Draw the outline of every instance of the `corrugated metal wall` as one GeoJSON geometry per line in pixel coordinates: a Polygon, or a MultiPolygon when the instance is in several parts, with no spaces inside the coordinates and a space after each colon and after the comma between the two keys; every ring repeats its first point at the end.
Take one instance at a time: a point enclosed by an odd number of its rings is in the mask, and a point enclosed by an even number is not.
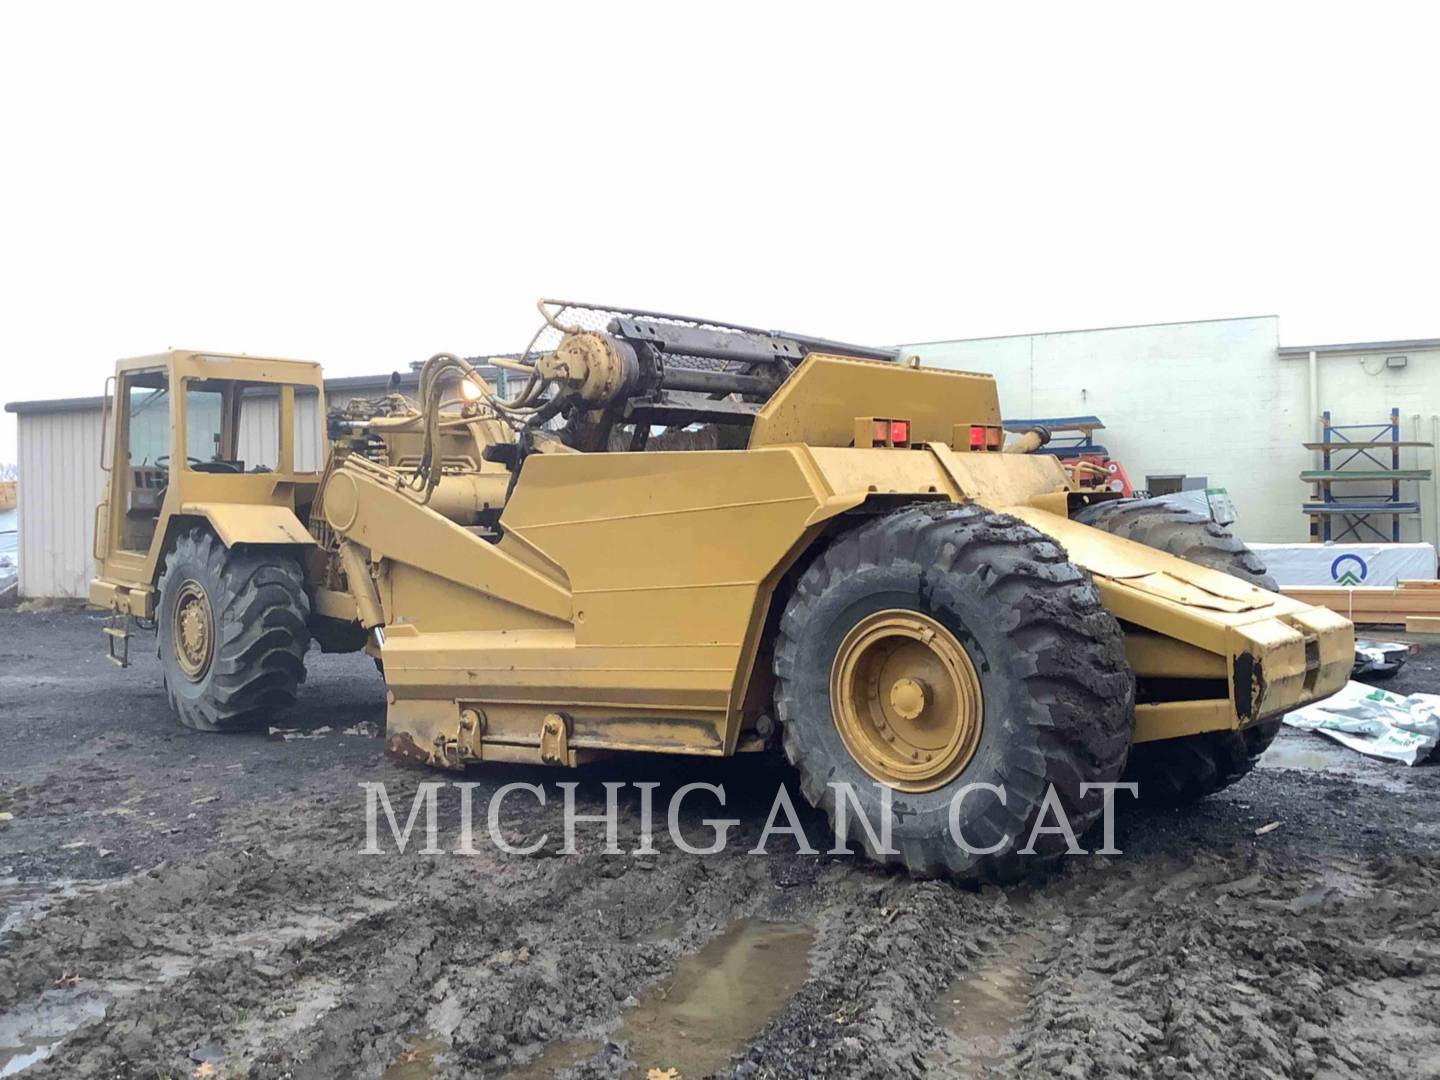
{"type": "Polygon", "coordinates": [[[100,410],[88,410],[18,416],[19,522],[20,592],[25,597],[86,597],[94,566],[93,553],[94,510],[104,493],[105,475],[99,466],[100,410]]]}
{"type": "MultiPolygon", "coordinates": [[[[250,468],[260,464],[274,469],[278,459],[278,432],[279,398],[267,398],[243,402],[237,445],[238,456],[250,468]]],[[[296,465],[299,472],[319,471],[323,464],[323,444],[315,394],[297,395],[295,406],[296,425],[295,440],[296,465]]]]}
{"type": "MultiPolygon", "coordinates": [[[[100,410],[82,410],[18,415],[20,592],[23,597],[86,597],[95,568],[93,553],[95,508],[105,493],[106,475],[99,467],[100,410]]],[[[278,398],[247,402],[242,411],[238,453],[250,468],[259,463],[272,466],[278,439],[278,398]]],[[[314,395],[296,398],[296,465],[303,471],[319,471],[323,461],[322,429],[314,395]]]]}

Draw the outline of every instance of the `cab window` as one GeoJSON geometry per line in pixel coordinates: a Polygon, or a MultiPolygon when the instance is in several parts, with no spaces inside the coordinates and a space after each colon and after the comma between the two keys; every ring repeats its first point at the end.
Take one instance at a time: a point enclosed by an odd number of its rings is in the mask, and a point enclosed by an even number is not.
{"type": "Polygon", "coordinates": [[[120,390],[123,413],[122,433],[126,467],[116,470],[116,489],[119,506],[117,548],[137,554],[148,550],[154,535],[157,517],[164,499],[169,479],[170,401],[168,377],[164,371],[136,371],[123,376],[120,390]]]}
{"type": "Polygon", "coordinates": [[[193,380],[186,380],[185,401],[185,438],[188,470],[205,473],[261,473],[274,471],[280,467],[279,423],[281,388],[273,383],[249,383],[231,380],[193,380]]]}
{"type": "Polygon", "coordinates": [[[185,395],[185,453],[190,463],[207,463],[225,460],[223,441],[223,416],[224,394],[222,389],[187,379],[185,395]]]}
{"type": "Polygon", "coordinates": [[[136,466],[152,466],[164,458],[168,451],[170,415],[167,378],[163,372],[143,372],[127,377],[124,384],[125,389],[126,443],[129,464],[136,466]]]}

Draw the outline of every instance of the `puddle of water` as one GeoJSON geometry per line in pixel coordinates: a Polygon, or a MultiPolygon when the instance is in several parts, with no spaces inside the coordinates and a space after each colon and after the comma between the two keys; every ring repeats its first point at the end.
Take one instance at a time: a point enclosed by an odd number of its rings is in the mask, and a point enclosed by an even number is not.
{"type": "Polygon", "coordinates": [[[0,933],[6,932],[35,912],[44,901],[78,896],[84,893],[97,891],[120,879],[59,879],[47,881],[24,881],[13,878],[2,878],[0,882],[0,933]]]}
{"type": "Polygon", "coordinates": [[[49,1056],[56,1044],[52,1043],[21,1047],[8,1047],[0,1046],[0,1078],[15,1076],[23,1070],[49,1056]]]}
{"type": "Polygon", "coordinates": [[[1025,968],[1039,950],[1040,938],[1021,934],[1006,951],[958,978],[948,986],[934,1003],[935,1020],[953,1036],[953,1044],[940,1054],[936,1064],[943,1064],[952,1075],[980,1075],[988,1068],[1004,1062],[1011,1033],[1022,1018],[1033,979],[1025,968]]]}
{"type": "MultiPolygon", "coordinates": [[[[809,971],[808,956],[814,937],[813,929],[802,924],[743,920],[732,925],[696,953],[682,958],[670,982],[647,990],[611,1039],[629,1044],[629,1055],[642,1077],[651,1069],[676,1069],[682,1077],[706,1076],[726,1067],[732,1055],[755,1037],[802,985],[809,971]]],[[[597,1040],[568,1040],[552,1045],[536,1058],[505,1073],[507,1080],[543,1080],[598,1053],[603,1045],[597,1040]]]]}
{"type": "Polygon", "coordinates": [[[1394,764],[1367,757],[1317,735],[1299,738],[1287,738],[1283,735],[1267,749],[1258,762],[1258,768],[1323,772],[1331,776],[1340,776],[1349,781],[1398,792],[1407,791],[1406,782],[1393,772],[1394,764]]]}
{"type": "Polygon", "coordinates": [[[436,1037],[428,1036],[414,1040],[409,1048],[381,1074],[381,1080],[428,1080],[439,1072],[440,1065],[435,1058],[450,1049],[450,1044],[436,1037]]]}
{"type": "Polygon", "coordinates": [[[11,1077],[48,1057],[64,1036],[88,1021],[102,1018],[106,1011],[104,1004],[91,996],[79,996],[69,991],[46,991],[36,1004],[18,1007],[0,1017],[0,1077],[11,1077]]]}
{"type": "Polygon", "coordinates": [[[1258,764],[1262,768],[1324,770],[1335,767],[1339,764],[1334,754],[1323,749],[1314,748],[1289,742],[1276,742],[1262,756],[1258,764]]]}
{"type": "MultiPolygon", "coordinates": [[[[86,1022],[103,1017],[113,1000],[154,987],[154,979],[110,979],[89,984],[81,990],[59,989],[47,991],[36,1004],[0,1014],[0,1078],[9,1077],[46,1058],[64,1037],[86,1022]]],[[[295,913],[287,924],[233,937],[201,955],[159,951],[139,961],[163,983],[186,975],[200,961],[242,953],[259,955],[294,941],[314,941],[334,933],[378,907],[393,906],[389,901],[377,905],[359,901],[343,920],[319,914],[295,913]]],[[[59,880],[35,883],[0,878],[0,934],[27,919],[42,916],[52,900],[96,892],[128,880],[118,878],[103,880],[59,880]]],[[[265,1033],[289,1034],[303,1029],[334,1006],[341,992],[338,984],[320,982],[291,989],[294,1010],[278,1023],[253,1022],[242,1026],[236,1037],[238,1055],[259,1052],[265,1033]]],[[[414,1060],[396,1064],[424,1067],[422,1071],[399,1071],[391,1080],[415,1080],[435,1074],[434,1056],[438,1050],[448,1049],[448,1043],[422,1041],[416,1045],[422,1052],[414,1060]]]]}
{"type": "Polygon", "coordinates": [[[675,1068],[683,1076],[706,1076],[728,1065],[731,1055],[756,1036],[800,987],[808,975],[808,954],[815,935],[810,926],[746,920],[736,923],[696,953],[681,959],[670,984],[647,991],[613,1039],[630,1044],[629,1055],[644,1076],[645,1070],[675,1068]]]}

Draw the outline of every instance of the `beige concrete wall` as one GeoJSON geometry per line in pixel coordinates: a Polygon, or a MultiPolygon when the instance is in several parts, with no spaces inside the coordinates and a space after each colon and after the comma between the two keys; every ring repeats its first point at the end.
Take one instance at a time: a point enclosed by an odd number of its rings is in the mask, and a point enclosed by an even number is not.
{"type": "MultiPolygon", "coordinates": [[[[909,345],[902,348],[937,366],[994,373],[1006,418],[1098,414],[1108,427],[1096,435],[1124,465],[1137,486],[1149,475],[1176,473],[1207,476],[1212,484],[1229,489],[1239,514],[1236,530],[1247,540],[1277,542],[1306,541],[1309,521],[1299,510],[1311,489],[1298,478],[1317,458],[1301,445],[1316,438],[1310,403],[1308,360],[1279,358],[1279,324],[1273,316],[909,345]]],[[[1386,369],[1384,355],[1321,355],[1317,362],[1319,394],[1315,412],[1329,407],[1337,423],[1382,421],[1392,405],[1401,408],[1405,437],[1431,440],[1440,420],[1440,353],[1411,353],[1405,369],[1386,369]]],[[[1428,481],[1408,485],[1403,491],[1422,502],[1422,516],[1405,522],[1402,539],[1436,541],[1436,483],[1428,481]]],[[[1432,450],[1406,451],[1403,466],[1434,467],[1432,450]]]]}
{"type": "MultiPolygon", "coordinates": [[[[1400,410],[1401,436],[1403,440],[1440,442],[1440,350],[1392,350],[1317,355],[1318,411],[1329,409],[1334,424],[1378,424],[1385,421],[1392,406],[1400,410]],[[1405,367],[1387,367],[1386,358],[1392,356],[1405,356],[1405,367]]],[[[1421,502],[1421,516],[1406,519],[1402,527],[1402,540],[1421,539],[1435,544],[1440,537],[1436,515],[1440,500],[1440,480],[1435,477],[1436,461],[1434,448],[1401,448],[1401,468],[1430,468],[1431,480],[1401,483],[1402,498],[1421,502]]],[[[1286,358],[1279,363],[1308,370],[1308,357],[1286,358]]],[[[1345,485],[1352,494],[1370,490],[1360,485],[1345,485]]],[[[1372,468],[1369,463],[1358,459],[1350,468],[1372,468]]],[[[1352,439],[1364,438],[1364,432],[1349,432],[1352,439]]],[[[1388,451],[1375,454],[1388,462],[1388,451]]],[[[1319,467],[1318,454],[1312,467],[1319,467]]]]}

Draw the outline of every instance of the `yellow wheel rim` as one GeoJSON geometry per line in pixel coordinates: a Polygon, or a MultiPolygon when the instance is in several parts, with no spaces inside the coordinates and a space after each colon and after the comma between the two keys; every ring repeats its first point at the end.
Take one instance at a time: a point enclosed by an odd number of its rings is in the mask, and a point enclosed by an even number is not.
{"type": "Polygon", "coordinates": [[[197,581],[187,580],[181,585],[173,615],[172,635],[177,663],[184,675],[192,681],[198,681],[210,667],[214,644],[214,620],[207,593],[197,581]]]}
{"type": "Polygon", "coordinates": [[[850,754],[868,775],[901,791],[922,793],[940,788],[960,774],[973,757],[982,730],[983,704],[979,679],[971,659],[953,634],[939,622],[919,612],[891,609],[868,615],[848,633],[837,652],[829,681],[834,722],[850,754]]]}

